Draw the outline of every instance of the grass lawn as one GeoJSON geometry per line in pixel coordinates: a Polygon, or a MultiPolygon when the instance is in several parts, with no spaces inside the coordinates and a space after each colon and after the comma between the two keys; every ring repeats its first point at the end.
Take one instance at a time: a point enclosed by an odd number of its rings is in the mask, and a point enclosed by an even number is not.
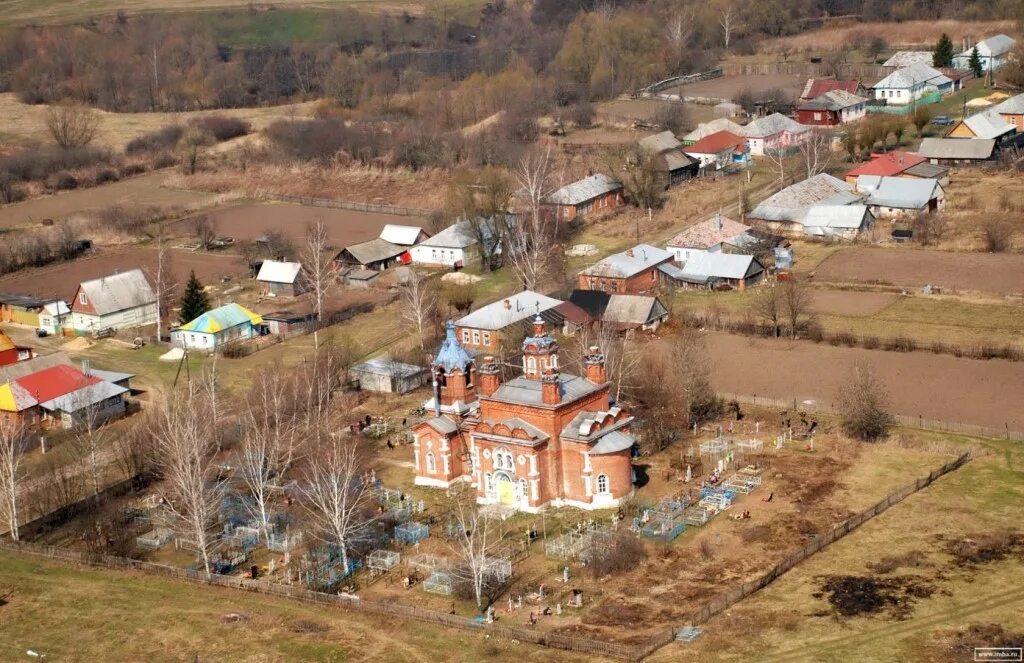
{"type": "Polygon", "coordinates": [[[777,661],[957,661],[938,644],[948,631],[979,624],[997,624],[1019,632],[1024,596],[1018,589],[1024,562],[1019,550],[1003,559],[966,566],[957,565],[946,549],[946,541],[1019,529],[1018,508],[1024,493],[1024,451],[1019,444],[980,441],[946,435],[928,434],[938,442],[974,446],[977,457],[959,470],[905,500],[803,564],[760,593],[705,625],[705,633],[692,645],[671,645],[654,656],[651,661],[742,660],[777,661]],[[911,554],[920,555],[919,562],[899,567],[890,574],[913,576],[933,584],[932,597],[915,599],[910,617],[901,621],[879,615],[839,617],[830,608],[829,603],[819,595],[822,577],[835,574],[872,575],[866,565],[884,556],[895,557],[911,554]]]}
{"type": "Polygon", "coordinates": [[[201,587],[145,575],[68,567],[27,556],[0,552],[0,595],[9,594],[7,604],[0,607],[0,661],[25,660],[28,648],[47,655],[47,661],[276,661],[383,661],[408,662],[509,660],[511,656],[521,661],[581,661],[593,659],[404,620],[373,618],[329,608],[300,604],[222,588],[201,587]],[[231,612],[246,616],[242,622],[222,623],[222,616],[231,612]]]}

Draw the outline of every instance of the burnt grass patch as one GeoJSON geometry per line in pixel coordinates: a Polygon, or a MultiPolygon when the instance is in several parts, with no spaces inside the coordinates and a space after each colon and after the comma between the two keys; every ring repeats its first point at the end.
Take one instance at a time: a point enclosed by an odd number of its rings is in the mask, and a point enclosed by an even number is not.
{"type": "Polygon", "coordinates": [[[982,534],[959,538],[943,540],[945,551],[953,557],[953,563],[957,566],[964,568],[974,567],[985,563],[1002,560],[1012,555],[1024,555],[1024,536],[1016,532],[999,532],[982,534]]]}
{"type": "Polygon", "coordinates": [[[844,617],[850,617],[862,615],[885,615],[892,619],[901,620],[908,618],[911,614],[916,600],[929,598],[935,590],[932,584],[916,576],[892,576],[883,578],[871,576],[838,575],[822,577],[821,591],[812,594],[816,598],[824,598],[827,594],[827,599],[835,612],[844,617]]]}
{"type": "Polygon", "coordinates": [[[967,627],[939,632],[929,648],[930,660],[940,663],[955,663],[974,660],[975,650],[979,648],[1024,648],[1024,632],[1008,630],[1000,624],[986,623],[988,624],[972,624],[967,627]]]}

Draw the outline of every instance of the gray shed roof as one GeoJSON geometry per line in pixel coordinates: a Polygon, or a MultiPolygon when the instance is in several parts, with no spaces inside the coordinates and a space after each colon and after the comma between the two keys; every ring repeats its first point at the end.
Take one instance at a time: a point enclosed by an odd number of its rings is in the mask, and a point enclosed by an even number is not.
{"type": "Polygon", "coordinates": [[[353,372],[373,375],[390,376],[405,378],[413,377],[422,374],[428,370],[424,367],[392,360],[385,356],[378,356],[352,366],[350,370],[353,372]]]}
{"type": "Polygon", "coordinates": [[[728,131],[738,136],[744,136],[747,128],[728,118],[717,118],[709,122],[701,123],[692,131],[684,136],[683,140],[688,143],[694,143],[704,138],[720,131],[728,131]]]}
{"type": "Polygon", "coordinates": [[[934,138],[930,137],[923,139],[917,153],[922,156],[931,159],[950,159],[983,160],[991,158],[995,148],[996,141],[992,139],[969,139],[947,138],[934,138]]]}
{"type": "Polygon", "coordinates": [[[257,281],[281,283],[294,283],[302,268],[301,263],[295,262],[282,262],[270,260],[265,260],[261,266],[257,277],[257,281]]]}
{"type": "Polygon", "coordinates": [[[415,226],[392,224],[386,224],[380,233],[379,238],[396,245],[409,246],[416,244],[421,234],[425,234],[421,227],[415,226]]]}
{"type": "Polygon", "coordinates": [[[869,213],[867,205],[853,204],[844,206],[814,206],[809,209],[804,217],[800,222],[805,228],[855,229],[859,229],[864,222],[865,216],[869,213]]]}
{"type": "Polygon", "coordinates": [[[346,247],[345,249],[359,264],[366,265],[394,258],[401,255],[407,250],[406,247],[398,246],[380,238],[376,238],[365,242],[346,247]]]}
{"type": "Polygon", "coordinates": [[[1004,34],[998,34],[981,41],[959,54],[959,57],[969,57],[976,46],[980,56],[986,57],[1003,55],[1011,50],[1016,42],[1014,39],[1004,34]]]}
{"type": "Polygon", "coordinates": [[[559,300],[530,290],[525,290],[514,295],[492,303],[478,309],[456,321],[456,326],[490,330],[499,330],[532,317],[538,313],[554,308],[563,302],[559,300]]]}
{"type": "Polygon", "coordinates": [[[130,390],[107,381],[101,381],[41,403],[40,406],[46,410],[73,413],[113,397],[127,393],[130,390]]]}
{"type": "Polygon", "coordinates": [[[882,66],[900,68],[919,62],[931,66],[933,62],[933,52],[929,51],[896,51],[889,59],[884,62],[882,66]]]}
{"type": "Polygon", "coordinates": [[[0,304],[27,309],[34,309],[43,307],[48,302],[52,302],[52,299],[44,299],[34,296],[6,293],[0,293],[0,304]]]}
{"type": "Polygon", "coordinates": [[[872,89],[910,89],[920,84],[928,84],[936,86],[951,84],[951,79],[925,62],[915,62],[893,72],[872,86],[872,89]]]}
{"type": "Polygon", "coordinates": [[[789,186],[763,201],[749,214],[751,218],[769,221],[796,221],[802,218],[808,208],[817,205],[845,205],[858,201],[859,197],[846,182],[826,173],[821,173],[789,186]]]}
{"type": "Polygon", "coordinates": [[[666,151],[676,149],[682,146],[682,144],[671,131],[666,130],[660,133],[642,139],[637,143],[640,149],[649,154],[659,154],[666,151]]]}
{"type": "Polygon", "coordinates": [[[870,175],[860,175],[857,180],[857,186],[859,190],[867,192],[866,204],[901,209],[922,209],[928,206],[929,201],[936,196],[936,192],[939,187],[938,182],[932,179],[874,176],[870,175]]]}
{"type": "Polygon", "coordinates": [[[605,194],[622,189],[622,184],[609,176],[602,173],[598,173],[565,186],[554,192],[549,198],[549,202],[562,205],[577,205],[593,199],[605,194]]]}
{"type": "Polygon", "coordinates": [[[990,109],[992,111],[1003,114],[1024,114],[1024,92],[1011,97],[998,104],[990,109]]]}
{"type": "Polygon", "coordinates": [[[832,90],[821,95],[801,105],[800,108],[810,110],[820,109],[834,111],[839,111],[860,104],[865,104],[868,100],[863,97],[850,93],[844,90],[832,90]]]}
{"type": "Polygon", "coordinates": [[[14,363],[0,367],[0,384],[8,382],[56,366],[63,365],[74,366],[71,360],[63,351],[48,355],[36,356],[31,359],[14,363]]]}
{"type": "Polygon", "coordinates": [[[1007,123],[998,112],[993,112],[991,108],[989,110],[964,118],[963,122],[977,138],[983,139],[998,138],[1015,130],[1014,125],[1007,123]]]}
{"type": "Polygon", "coordinates": [[[654,322],[666,316],[668,311],[656,296],[612,294],[602,317],[603,321],[618,325],[638,326],[654,322]]]}
{"type": "Polygon", "coordinates": [[[458,431],[458,425],[449,418],[442,416],[438,416],[427,420],[424,422],[435,430],[443,435],[448,435],[458,431]]]}
{"type": "MultiPolygon", "coordinates": [[[[477,235],[469,220],[461,219],[435,235],[420,242],[417,246],[453,249],[464,249],[477,243],[477,235]]],[[[501,222],[492,217],[486,219],[480,218],[475,221],[482,224],[481,228],[485,238],[492,241],[495,236],[495,224],[501,222]]],[[[515,215],[506,215],[504,223],[511,224],[515,223],[515,215]]]]}
{"type": "Polygon", "coordinates": [[[902,174],[925,178],[939,179],[945,176],[949,173],[949,167],[943,166],[936,164],[932,164],[926,161],[906,169],[902,174]]]}
{"type": "Polygon", "coordinates": [[[812,128],[802,124],[780,113],[774,113],[753,121],[744,128],[744,135],[751,138],[762,138],[775,135],[783,131],[788,131],[792,133],[802,133],[810,130],[812,128]]]}
{"type": "Polygon", "coordinates": [[[81,283],[79,288],[86,293],[87,298],[97,315],[106,315],[156,303],[156,296],[143,273],[139,268],[128,271],[81,283]]]}
{"type": "MultiPolygon", "coordinates": [[[[698,252],[691,255],[681,268],[684,277],[691,277],[704,280],[715,279],[726,279],[739,280],[743,279],[750,273],[756,262],[753,255],[717,253],[698,252]]],[[[754,269],[753,274],[764,269],[754,269]]]]}
{"type": "MultiPolygon", "coordinates": [[[[543,405],[541,381],[522,377],[517,377],[501,385],[490,398],[494,400],[516,404],[543,405]]],[[[597,391],[600,387],[579,376],[562,373],[559,377],[561,403],[565,403],[575,401],[597,391]]]]}
{"type": "Polygon", "coordinates": [[[672,253],[647,244],[639,244],[631,249],[607,257],[586,269],[582,270],[581,274],[592,276],[599,276],[615,278],[627,278],[638,274],[651,267],[672,259],[672,253]]]}

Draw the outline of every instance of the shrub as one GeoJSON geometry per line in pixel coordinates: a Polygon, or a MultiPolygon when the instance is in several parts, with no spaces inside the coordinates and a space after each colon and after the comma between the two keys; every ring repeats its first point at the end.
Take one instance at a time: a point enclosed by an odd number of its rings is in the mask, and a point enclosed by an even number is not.
{"type": "Polygon", "coordinates": [[[94,184],[98,185],[109,182],[115,182],[120,179],[117,171],[111,168],[103,168],[98,170],[94,179],[94,184]]]}
{"type": "Polygon", "coordinates": [[[129,163],[121,166],[120,171],[120,177],[124,178],[143,173],[146,171],[146,167],[142,164],[138,163],[129,163]]]}
{"type": "Polygon", "coordinates": [[[820,324],[813,320],[807,324],[805,330],[805,337],[809,340],[819,344],[824,338],[824,333],[820,324]]]}
{"type": "Polygon", "coordinates": [[[169,153],[164,152],[158,155],[153,161],[153,168],[158,169],[167,168],[175,165],[178,161],[169,153]]]}
{"type": "Polygon", "coordinates": [[[670,131],[677,135],[684,133],[693,128],[691,120],[686,108],[683,104],[675,103],[668,103],[660,107],[655,114],[654,120],[659,125],[665,129],[670,131]]]}
{"type": "Polygon", "coordinates": [[[914,340],[903,336],[892,338],[893,339],[888,339],[883,346],[885,350],[901,352],[911,352],[917,349],[917,345],[914,340]]]}
{"type": "Polygon", "coordinates": [[[8,172],[13,179],[23,181],[41,181],[60,172],[91,166],[110,161],[108,152],[92,148],[61,149],[53,148],[44,148],[17,153],[4,157],[0,157],[0,172],[8,172]]]}
{"type": "Polygon", "coordinates": [[[152,153],[172,149],[181,138],[185,130],[180,124],[171,124],[154,131],[143,134],[129,141],[125,148],[125,153],[131,155],[146,153],[152,153]]]}
{"type": "Polygon", "coordinates": [[[589,128],[593,125],[593,121],[595,114],[594,106],[588,101],[583,100],[568,108],[568,117],[577,127],[585,129],[589,128]]]}
{"type": "Polygon", "coordinates": [[[646,550],[642,542],[637,535],[629,531],[618,531],[609,540],[595,547],[589,559],[588,569],[594,578],[599,578],[632,570],[636,568],[646,555],[646,550]]]}
{"type": "Polygon", "coordinates": [[[340,120],[329,118],[325,119],[290,120],[276,120],[266,130],[266,134],[271,143],[282,156],[297,160],[327,162],[352,141],[352,131],[340,120]]]}
{"type": "Polygon", "coordinates": [[[984,244],[986,250],[994,253],[1005,252],[1011,249],[1013,237],[1013,226],[1008,222],[999,218],[993,218],[986,222],[982,229],[982,237],[984,244]]]}
{"type": "Polygon", "coordinates": [[[220,114],[214,114],[194,118],[190,123],[202,131],[211,135],[216,141],[220,142],[246,135],[251,132],[251,124],[241,119],[220,114]]]}
{"type": "Polygon", "coordinates": [[[250,345],[245,343],[232,343],[224,346],[221,350],[221,354],[224,358],[231,359],[238,359],[243,358],[251,354],[252,350],[250,345]]]}
{"type": "Polygon", "coordinates": [[[855,366],[851,374],[844,382],[838,394],[839,408],[844,428],[849,435],[865,440],[876,440],[886,436],[894,421],[888,410],[888,396],[884,386],[876,377],[871,369],[865,366],[855,366]]]}
{"type": "Polygon", "coordinates": [[[70,173],[66,171],[60,171],[55,177],[54,187],[58,190],[71,190],[77,188],[79,183],[77,179],[70,173]]]}
{"type": "Polygon", "coordinates": [[[830,344],[834,346],[843,345],[851,348],[857,344],[857,339],[855,335],[849,332],[837,332],[828,336],[827,339],[830,344]]]}
{"type": "Polygon", "coordinates": [[[862,346],[867,349],[871,350],[876,349],[880,346],[880,342],[878,338],[873,336],[868,336],[863,339],[862,346]]]}
{"type": "Polygon", "coordinates": [[[26,196],[23,189],[15,184],[15,178],[9,173],[5,171],[0,171],[0,204],[7,204],[20,201],[26,196]]]}

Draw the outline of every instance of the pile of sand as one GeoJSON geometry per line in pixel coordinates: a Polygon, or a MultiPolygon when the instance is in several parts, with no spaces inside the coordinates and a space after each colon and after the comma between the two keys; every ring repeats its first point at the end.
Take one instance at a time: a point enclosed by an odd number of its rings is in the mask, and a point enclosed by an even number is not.
{"type": "Polygon", "coordinates": [[[93,341],[85,337],[77,337],[63,344],[62,349],[66,351],[73,352],[82,351],[87,349],[94,345],[93,341]]]}
{"type": "Polygon", "coordinates": [[[159,357],[159,361],[174,362],[179,361],[183,358],[184,353],[183,349],[179,348],[174,348],[159,357]]]}
{"type": "Polygon", "coordinates": [[[481,277],[461,272],[452,272],[441,277],[441,281],[450,282],[459,285],[468,285],[482,280],[481,277]]]}

